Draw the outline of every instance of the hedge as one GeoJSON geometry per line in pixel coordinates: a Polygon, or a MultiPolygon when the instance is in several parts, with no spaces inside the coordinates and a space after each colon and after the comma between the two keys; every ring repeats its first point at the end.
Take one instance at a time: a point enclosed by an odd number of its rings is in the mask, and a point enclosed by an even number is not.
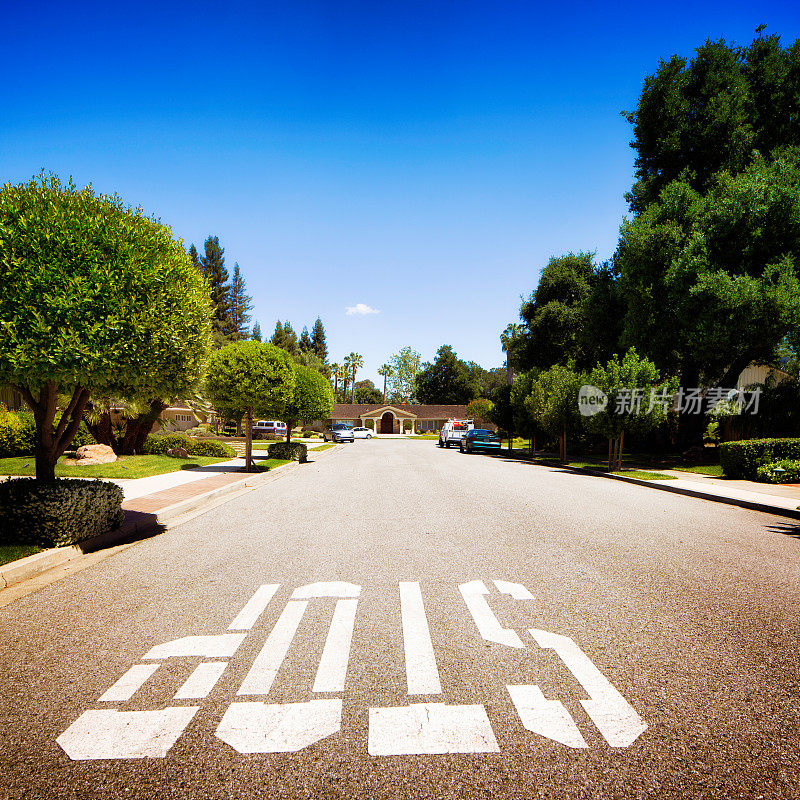
{"type": "Polygon", "coordinates": [[[205,456],[223,458],[233,458],[236,454],[235,450],[225,443],[215,439],[201,439],[188,436],[184,434],[174,433],[170,434],[158,434],[148,436],[142,449],[143,454],[164,455],[169,450],[175,448],[184,448],[190,456],[205,456]]]}
{"type": "Polygon", "coordinates": [[[269,458],[289,460],[295,460],[301,463],[307,463],[307,446],[303,443],[294,442],[290,443],[284,441],[282,442],[277,442],[268,446],[267,450],[269,458]]]}
{"type": "Polygon", "coordinates": [[[753,480],[757,480],[757,474],[758,468],[771,462],[786,459],[800,459],[800,439],[794,438],[788,439],[757,439],[723,443],[719,446],[720,456],[720,463],[724,473],[727,477],[753,480]]]}
{"type": "MultiPolygon", "coordinates": [[[[19,411],[11,412],[0,409],[0,457],[11,457],[34,454],[36,442],[36,426],[32,411],[19,411]]],[[[93,444],[95,441],[82,421],[78,430],[69,447],[73,450],[87,444],[93,444]]],[[[56,422],[60,419],[60,415],[56,415],[56,422]]]]}
{"type": "Polygon", "coordinates": [[[778,484],[783,483],[800,483],[800,460],[779,460],[760,466],[757,470],[757,478],[758,482],[778,484]],[[774,473],[775,468],[779,468],[784,471],[780,473],[774,473]]]}
{"type": "Polygon", "coordinates": [[[122,509],[123,491],[117,484],[98,480],[59,479],[54,482],[41,482],[31,478],[17,478],[0,482],[0,544],[33,545],[48,547],[69,545],[118,527],[124,522],[124,514],[122,509]]]}

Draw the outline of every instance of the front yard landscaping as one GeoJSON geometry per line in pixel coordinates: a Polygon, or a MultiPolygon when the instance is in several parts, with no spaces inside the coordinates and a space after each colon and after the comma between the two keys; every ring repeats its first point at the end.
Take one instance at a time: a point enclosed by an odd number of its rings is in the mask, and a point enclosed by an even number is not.
{"type": "Polygon", "coordinates": [[[268,458],[260,460],[254,462],[254,465],[257,470],[261,472],[265,472],[291,462],[287,459],[268,458]]]}
{"type": "MultiPolygon", "coordinates": [[[[162,455],[138,455],[134,456],[120,456],[116,462],[111,463],[86,466],[69,466],[64,463],[65,457],[60,458],[55,471],[56,477],[117,478],[142,478],[221,462],[228,459],[208,456],[197,456],[186,458],[178,458],[162,455]]],[[[0,459],[0,475],[31,476],[35,475],[35,460],[33,455],[0,459]]]]}
{"type": "Polygon", "coordinates": [[[6,564],[14,561],[40,552],[42,548],[34,545],[0,545],[0,565],[6,564]]]}

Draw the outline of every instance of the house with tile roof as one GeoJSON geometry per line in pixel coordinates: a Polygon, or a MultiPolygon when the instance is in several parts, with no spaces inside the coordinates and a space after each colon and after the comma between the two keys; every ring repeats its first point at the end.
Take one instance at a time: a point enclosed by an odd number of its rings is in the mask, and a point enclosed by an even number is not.
{"type": "MultiPolygon", "coordinates": [[[[324,427],[335,422],[342,422],[356,426],[370,428],[378,434],[423,433],[440,430],[446,421],[451,418],[462,419],[467,418],[466,405],[416,405],[400,403],[394,404],[335,404],[330,419],[318,422],[314,427],[324,427]]],[[[481,421],[481,426],[494,430],[495,426],[485,421],[481,421]]]]}

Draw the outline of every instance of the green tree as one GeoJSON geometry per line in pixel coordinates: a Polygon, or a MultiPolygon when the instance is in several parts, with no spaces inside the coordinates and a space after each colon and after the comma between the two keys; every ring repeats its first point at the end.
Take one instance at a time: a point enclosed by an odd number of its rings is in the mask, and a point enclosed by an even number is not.
{"type": "Polygon", "coordinates": [[[355,378],[357,370],[364,366],[364,362],[363,357],[359,354],[352,351],[345,360],[349,365],[352,372],[352,402],[355,403],[355,378]]]}
{"type": "Polygon", "coordinates": [[[323,363],[327,363],[328,356],[328,352],[325,329],[321,319],[318,317],[315,322],[312,329],[311,338],[312,349],[317,356],[323,363]]]}
{"type": "Polygon", "coordinates": [[[337,362],[330,364],[331,377],[334,382],[334,399],[337,403],[339,399],[338,389],[339,391],[339,381],[341,377],[342,369],[341,365],[337,362]]]}
{"type": "Polygon", "coordinates": [[[300,352],[298,344],[298,338],[290,322],[286,320],[283,325],[283,343],[281,346],[293,357],[297,356],[300,352]]]}
{"type": "Polygon", "coordinates": [[[515,375],[510,394],[515,431],[521,436],[529,440],[531,453],[536,450],[536,437],[544,433],[537,422],[539,405],[530,399],[532,395],[536,395],[535,400],[539,402],[540,396],[536,392],[542,389],[537,382],[539,370],[533,370],[515,375]]]}
{"type": "Polygon", "coordinates": [[[494,406],[491,400],[484,398],[476,398],[468,403],[466,409],[467,417],[474,420],[478,423],[487,421],[491,421],[491,416],[494,406]]]}
{"type": "Polygon", "coordinates": [[[37,429],[36,478],[54,481],[55,464],[74,437],[92,392],[117,396],[176,395],[200,378],[210,343],[210,312],[205,281],[193,268],[183,245],[156,219],[124,206],[119,198],[96,195],[90,186],[79,191],[71,182],[63,186],[55,175],[42,175],[23,185],[6,184],[0,192],[0,263],[4,269],[0,287],[0,382],[17,388],[33,411],[37,429]],[[70,394],[60,418],[57,413],[59,392],[70,394]]]}
{"type": "Polygon", "coordinates": [[[506,353],[506,381],[509,386],[513,382],[515,354],[523,327],[516,323],[510,323],[500,335],[501,345],[503,352],[506,353]]]}
{"type": "Polygon", "coordinates": [[[388,378],[392,376],[393,372],[392,367],[388,364],[384,363],[378,370],[378,374],[384,378],[383,397],[383,402],[386,403],[387,401],[387,382],[388,378]]]}
{"type": "Polygon", "coordinates": [[[277,320],[274,332],[270,340],[270,343],[275,346],[285,350],[285,337],[283,324],[281,320],[277,320]]]}
{"type": "Polygon", "coordinates": [[[311,339],[306,325],[302,330],[298,345],[301,353],[313,352],[313,347],[311,339]]]}
{"type": "Polygon", "coordinates": [[[675,55],[660,64],[656,72],[646,77],[636,109],[627,115],[635,133],[632,146],[636,152],[635,183],[627,198],[633,214],[640,214],[651,204],[657,202],[667,186],[675,180],[684,181],[702,196],[714,185],[716,174],[724,170],[734,175],[747,168],[759,154],[765,156],[781,146],[800,143],[800,117],[797,112],[800,95],[800,43],[782,48],[779,36],[757,37],[747,49],[722,40],[708,41],[696,49],[695,57],[690,60],[675,55]]]}
{"type": "Polygon", "coordinates": [[[438,350],[433,363],[426,363],[416,377],[416,389],[415,396],[421,404],[466,404],[476,396],[477,390],[470,378],[469,370],[465,362],[459,359],[450,345],[442,345],[438,350]]]}
{"type": "Polygon", "coordinates": [[[662,381],[658,370],[653,362],[637,354],[635,348],[630,348],[621,360],[615,355],[604,365],[597,365],[588,377],[588,383],[604,392],[608,400],[606,407],[598,413],[581,418],[587,430],[607,436],[609,443],[609,470],[621,468],[625,431],[644,433],[663,422],[672,405],[672,400],[676,382],[671,380],[662,381]]]}
{"type": "Polygon", "coordinates": [[[416,382],[416,378],[421,368],[421,355],[410,347],[405,347],[390,358],[390,366],[392,370],[388,383],[393,401],[408,402],[413,401],[416,382]]]}
{"type": "Polygon", "coordinates": [[[231,331],[230,335],[233,340],[248,339],[248,324],[251,318],[250,312],[252,308],[252,298],[246,294],[246,283],[240,271],[239,264],[235,263],[230,289],[229,315],[231,331]]]}
{"type": "Polygon", "coordinates": [[[284,419],[287,406],[292,400],[295,387],[295,365],[285,351],[273,345],[249,340],[244,340],[229,344],[213,353],[209,365],[206,386],[207,395],[219,413],[226,419],[245,420],[246,438],[246,471],[253,471],[252,452],[252,429],[254,416],[280,419],[284,419]]]}
{"type": "Polygon", "coordinates": [[[501,436],[504,432],[508,438],[508,449],[510,453],[513,448],[514,426],[514,421],[513,406],[511,400],[511,386],[505,384],[498,387],[492,398],[492,407],[489,414],[489,418],[498,428],[498,432],[501,436]]]}
{"type": "Polygon", "coordinates": [[[189,256],[193,267],[198,273],[203,274],[203,269],[200,263],[198,252],[194,244],[192,244],[189,249],[189,256]]]}
{"type": "Polygon", "coordinates": [[[342,376],[341,376],[343,388],[343,402],[347,402],[348,387],[352,370],[352,366],[350,357],[349,355],[344,357],[342,364],[342,376]]]}
{"type": "Polygon", "coordinates": [[[260,325],[258,321],[256,321],[253,326],[251,337],[254,341],[262,342],[262,333],[260,325]]]}
{"type": "Polygon", "coordinates": [[[200,259],[203,272],[210,286],[210,296],[212,307],[212,324],[214,332],[224,337],[229,337],[235,332],[231,318],[231,288],[228,282],[229,275],[224,263],[224,250],[221,246],[217,236],[209,236],[204,243],[204,254],[200,259]]]}
{"type": "Polygon", "coordinates": [[[359,404],[377,404],[382,402],[382,397],[381,392],[377,389],[372,381],[368,379],[355,382],[355,402],[359,404]]]}
{"type": "Polygon", "coordinates": [[[333,393],[327,380],[315,369],[297,364],[294,365],[294,386],[291,398],[286,404],[283,417],[287,426],[287,442],[291,441],[291,431],[299,421],[309,421],[329,418],[332,414],[333,400],[333,393]]]}
{"type": "Polygon", "coordinates": [[[580,426],[578,395],[581,385],[585,383],[585,377],[571,369],[560,365],[554,365],[542,372],[531,381],[531,390],[526,401],[528,410],[533,420],[544,432],[559,439],[559,457],[562,462],[567,461],[567,449],[568,439],[580,426]]]}

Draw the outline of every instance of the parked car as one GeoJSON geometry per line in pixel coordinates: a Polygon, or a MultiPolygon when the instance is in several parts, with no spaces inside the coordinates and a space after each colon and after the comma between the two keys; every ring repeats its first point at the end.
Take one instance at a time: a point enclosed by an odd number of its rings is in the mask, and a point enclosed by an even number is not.
{"type": "Polygon", "coordinates": [[[445,447],[449,448],[452,444],[459,444],[466,433],[470,430],[474,429],[474,420],[464,420],[450,419],[445,423],[440,431],[438,442],[439,447],[445,447]]]}
{"type": "Polygon", "coordinates": [[[254,434],[272,434],[285,437],[287,432],[286,423],[279,421],[259,420],[253,424],[252,430],[254,434]]]}
{"type": "Polygon", "coordinates": [[[462,453],[487,452],[499,452],[501,448],[501,441],[498,435],[491,431],[483,429],[474,429],[467,432],[461,441],[459,448],[462,453]]]}
{"type": "Polygon", "coordinates": [[[372,430],[368,428],[364,427],[354,427],[352,430],[354,438],[371,439],[374,434],[372,430]]]}
{"type": "Polygon", "coordinates": [[[324,442],[331,441],[335,443],[347,441],[353,442],[355,437],[352,428],[343,423],[335,423],[325,429],[323,433],[324,442]]]}

